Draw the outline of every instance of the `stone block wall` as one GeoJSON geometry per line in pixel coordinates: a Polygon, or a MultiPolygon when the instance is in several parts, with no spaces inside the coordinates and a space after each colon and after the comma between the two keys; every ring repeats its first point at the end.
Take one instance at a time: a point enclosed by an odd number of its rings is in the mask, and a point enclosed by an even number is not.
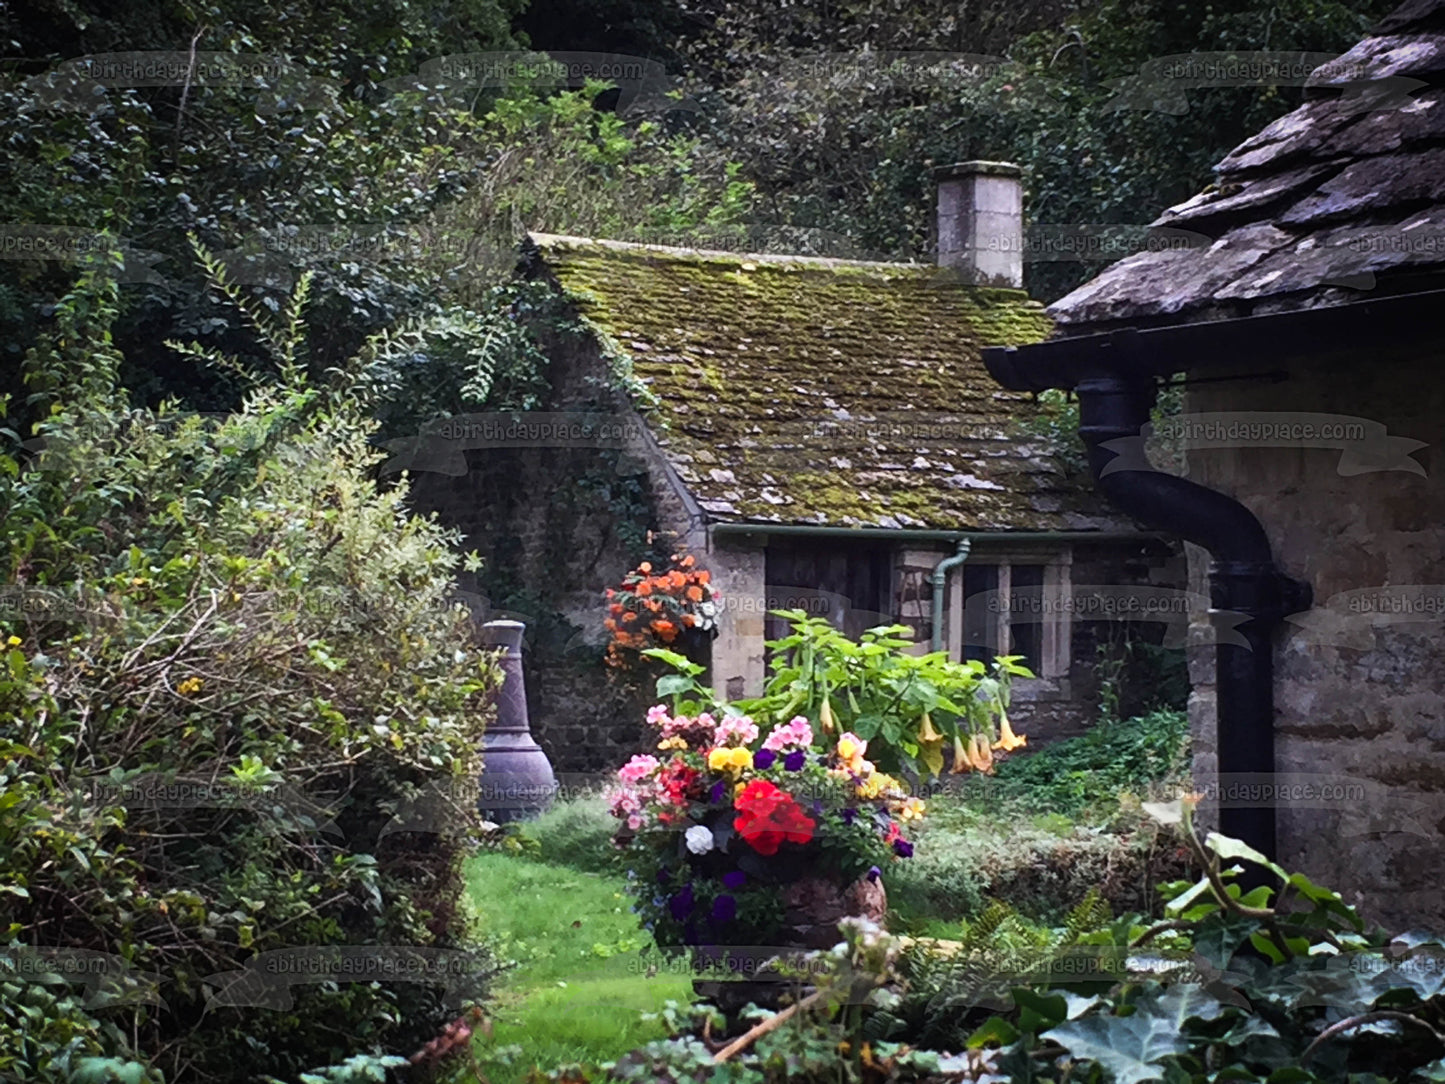
{"type": "MultiPolygon", "coordinates": [[[[1190,478],[1238,498],[1259,517],[1285,572],[1312,584],[1317,608],[1336,612],[1335,634],[1319,614],[1290,623],[1275,640],[1276,770],[1348,789],[1285,805],[1279,812],[1280,862],[1340,891],[1372,919],[1392,927],[1445,925],[1445,897],[1439,882],[1445,863],[1445,646],[1439,604],[1445,585],[1445,382],[1440,379],[1441,357],[1324,358],[1293,368],[1285,381],[1197,385],[1188,395],[1187,412],[1251,411],[1332,413],[1388,427],[1388,435],[1426,443],[1412,454],[1420,470],[1376,470],[1352,475],[1341,472],[1341,450],[1292,446],[1247,448],[1195,447],[1187,455],[1190,478]],[[1409,617],[1372,618],[1353,605],[1349,591],[1388,607],[1412,598],[1422,609],[1409,617]]],[[[1194,651],[1192,716],[1198,781],[1210,780],[1216,769],[1213,651],[1206,647],[1194,651]]],[[[1206,590],[1207,554],[1190,547],[1191,584],[1206,590]]]]}

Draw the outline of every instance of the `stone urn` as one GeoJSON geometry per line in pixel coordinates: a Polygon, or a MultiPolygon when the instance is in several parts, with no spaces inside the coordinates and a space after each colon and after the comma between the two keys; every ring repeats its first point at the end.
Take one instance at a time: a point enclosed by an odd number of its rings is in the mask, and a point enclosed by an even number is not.
{"type": "MultiPolygon", "coordinates": [[[[844,917],[862,917],[882,925],[887,915],[887,896],[881,881],[862,878],[846,886],[838,879],[808,874],[783,887],[784,926],[778,939],[779,957],[788,958],[790,948],[796,956],[811,950],[829,950],[844,939],[837,926],[844,917]]],[[[696,996],[715,1005],[733,1023],[749,1002],[776,1011],[785,999],[804,996],[810,988],[804,980],[760,973],[758,977],[731,979],[695,979],[693,985],[696,996]]],[[[727,946],[710,946],[701,950],[705,957],[726,954],[727,946]]],[[[749,957],[760,955],[755,947],[747,949],[749,957]]]]}
{"type": "Polygon", "coordinates": [[[558,786],[550,760],[531,736],[522,665],[522,644],[525,625],[519,621],[499,620],[484,624],[481,631],[484,646],[504,649],[499,661],[504,680],[496,699],[497,718],[486,730],[483,740],[483,771],[479,781],[478,809],[483,819],[500,825],[537,816],[552,805],[558,786]]]}

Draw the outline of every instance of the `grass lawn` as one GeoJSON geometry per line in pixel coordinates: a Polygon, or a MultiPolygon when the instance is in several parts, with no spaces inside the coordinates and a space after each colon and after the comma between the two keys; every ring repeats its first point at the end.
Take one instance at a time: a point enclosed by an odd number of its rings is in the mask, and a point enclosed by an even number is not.
{"type": "Polygon", "coordinates": [[[518,966],[504,976],[495,1004],[493,1038],[477,1037],[477,1058],[491,1084],[522,1082],[533,1065],[552,1068],[564,1063],[613,1059],[665,1033],[661,1023],[641,1021],[640,1013],[659,1010],[667,1000],[688,1001],[692,996],[691,982],[685,975],[649,974],[641,952],[651,938],[639,928],[621,877],[585,872],[511,855],[486,852],[467,864],[468,890],[481,916],[485,936],[503,957],[517,961],[518,966]],[[498,1056],[499,1049],[520,1046],[520,1054],[498,1056]]]}

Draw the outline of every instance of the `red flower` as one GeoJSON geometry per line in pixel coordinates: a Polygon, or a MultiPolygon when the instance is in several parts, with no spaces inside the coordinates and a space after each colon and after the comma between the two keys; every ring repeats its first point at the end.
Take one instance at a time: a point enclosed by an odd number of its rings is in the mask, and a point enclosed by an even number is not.
{"type": "Polygon", "coordinates": [[[770,856],[776,854],[781,844],[788,841],[804,845],[812,840],[815,822],[804,813],[793,798],[768,781],[756,780],[747,785],[734,801],[734,807],[740,812],[734,822],[735,829],[759,854],[770,856]]]}
{"type": "Polygon", "coordinates": [[[696,769],[687,765],[679,759],[675,758],[660,769],[658,776],[658,785],[667,803],[673,806],[681,807],[686,805],[689,798],[699,796],[701,789],[701,773],[696,769]]]}

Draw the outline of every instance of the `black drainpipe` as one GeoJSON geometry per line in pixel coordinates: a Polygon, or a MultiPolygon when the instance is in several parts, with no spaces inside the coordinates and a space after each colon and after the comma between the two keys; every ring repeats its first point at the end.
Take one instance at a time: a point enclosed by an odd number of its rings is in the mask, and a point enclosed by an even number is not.
{"type": "MultiPolygon", "coordinates": [[[[1287,577],[1276,567],[1262,524],[1236,500],[1187,480],[1152,469],[1132,468],[1103,473],[1120,452],[1103,446],[1113,441],[1130,441],[1131,461],[1144,462],[1142,427],[1148,423],[1157,393],[1153,377],[1116,373],[1085,378],[1076,385],[1080,409],[1080,431],[1098,487],[1114,505],[1150,527],[1175,534],[1208,550],[1213,558],[1209,572],[1212,615],[1230,612],[1248,617],[1235,628],[1249,646],[1216,642],[1217,747],[1219,775],[1269,775],[1275,771],[1272,633],[1286,615],[1310,608],[1312,595],[1309,585],[1287,577]]],[[[1227,803],[1220,810],[1220,833],[1240,839],[1272,859],[1277,855],[1274,806],[1262,803],[1251,808],[1227,803]]]]}

